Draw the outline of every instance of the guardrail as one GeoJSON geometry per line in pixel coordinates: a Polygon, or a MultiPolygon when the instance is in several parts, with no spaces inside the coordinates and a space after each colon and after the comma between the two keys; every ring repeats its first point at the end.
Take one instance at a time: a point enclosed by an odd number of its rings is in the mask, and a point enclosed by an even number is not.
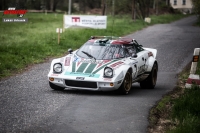
{"type": "Polygon", "coordinates": [[[194,84],[199,85],[200,88],[200,75],[195,74],[197,69],[197,65],[200,57],[200,48],[195,48],[194,51],[192,63],[191,67],[190,74],[185,85],[186,88],[192,88],[190,87],[194,84]]]}

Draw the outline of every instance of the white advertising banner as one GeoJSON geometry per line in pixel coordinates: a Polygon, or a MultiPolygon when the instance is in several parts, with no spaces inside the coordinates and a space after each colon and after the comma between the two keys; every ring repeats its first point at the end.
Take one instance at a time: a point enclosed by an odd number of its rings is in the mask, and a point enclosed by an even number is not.
{"type": "Polygon", "coordinates": [[[64,15],[64,28],[68,28],[72,26],[78,26],[91,28],[98,29],[106,29],[107,25],[107,16],[94,16],[86,15],[88,16],[80,15],[64,15]]]}

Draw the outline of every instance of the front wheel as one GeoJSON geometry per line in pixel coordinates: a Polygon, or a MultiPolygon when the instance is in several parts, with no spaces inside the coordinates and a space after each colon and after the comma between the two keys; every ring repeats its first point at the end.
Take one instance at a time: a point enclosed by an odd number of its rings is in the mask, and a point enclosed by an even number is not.
{"type": "Polygon", "coordinates": [[[122,94],[128,94],[130,92],[132,85],[132,77],[130,72],[128,71],[125,76],[123,82],[120,87],[119,90],[122,94]]]}
{"type": "Polygon", "coordinates": [[[155,86],[157,81],[157,74],[158,68],[157,63],[154,63],[154,64],[151,71],[150,75],[144,80],[140,82],[140,87],[143,88],[147,88],[154,89],[155,86]]]}
{"type": "Polygon", "coordinates": [[[58,86],[50,82],[49,81],[49,85],[52,89],[57,90],[64,90],[66,88],[58,86]]]}

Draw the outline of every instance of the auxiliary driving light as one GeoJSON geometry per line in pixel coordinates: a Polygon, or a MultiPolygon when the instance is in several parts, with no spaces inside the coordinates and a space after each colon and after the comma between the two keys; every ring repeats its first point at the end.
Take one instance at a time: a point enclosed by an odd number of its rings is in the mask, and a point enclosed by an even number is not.
{"type": "Polygon", "coordinates": [[[110,86],[114,86],[114,84],[112,83],[110,83],[110,86]]]}
{"type": "Polygon", "coordinates": [[[53,80],[55,79],[50,77],[49,80],[51,81],[55,81],[53,80]]]}

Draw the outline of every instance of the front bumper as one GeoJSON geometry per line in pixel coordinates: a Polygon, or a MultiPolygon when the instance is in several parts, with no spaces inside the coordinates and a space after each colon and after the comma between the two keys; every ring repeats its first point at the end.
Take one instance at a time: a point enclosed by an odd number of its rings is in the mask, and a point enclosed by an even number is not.
{"type": "Polygon", "coordinates": [[[71,78],[69,79],[68,77],[67,79],[65,78],[49,76],[49,81],[54,84],[61,87],[76,89],[84,90],[101,91],[108,91],[117,90],[121,85],[123,81],[123,79],[117,80],[119,81],[114,81],[113,79],[105,78],[104,78],[97,80],[92,80],[88,78],[89,79],[82,80],[78,80],[71,78]]]}

